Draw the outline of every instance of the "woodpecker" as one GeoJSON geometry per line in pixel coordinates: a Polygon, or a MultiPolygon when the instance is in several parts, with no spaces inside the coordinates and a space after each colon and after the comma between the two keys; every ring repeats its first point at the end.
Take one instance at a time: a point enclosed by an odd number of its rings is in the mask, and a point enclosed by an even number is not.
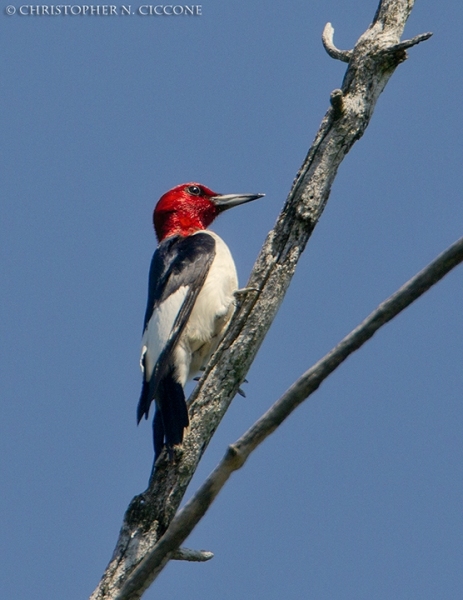
{"type": "Polygon", "coordinates": [[[219,214],[230,208],[260,198],[265,194],[217,194],[207,187],[197,183],[187,183],[176,186],[161,197],[153,210],[153,224],[159,244],[152,258],[149,274],[148,299],[144,320],[140,364],[143,376],[143,383],[137,411],[137,424],[144,417],[148,419],[151,404],[154,400],[156,409],[153,421],[153,441],[156,461],[165,445],[172,459],[174,446],[182,443],[185,428],[190,424],[184,390],[185,383],[205,366],[218,345],[232,316],[234,308],[234,294],[238,287],[236,268],[229,249],[223,240],[215,233],[206,229],[219,214]]]}

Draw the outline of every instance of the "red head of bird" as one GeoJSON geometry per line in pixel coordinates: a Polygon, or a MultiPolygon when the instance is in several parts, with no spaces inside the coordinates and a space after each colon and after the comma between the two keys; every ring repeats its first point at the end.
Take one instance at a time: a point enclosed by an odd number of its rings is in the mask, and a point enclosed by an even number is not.
{"type": "Polygon", "coordinates": [[[162,196],[155,207],[153,214],[153,222],[156,234],[159,241],[176,234],[186,236],[207,228],[221,212],[238,205],[260,198],[264,194],[229,194],[223,195],[215,193],[209,188],[201,184],[192,182],[176,186],[162,196]]]}

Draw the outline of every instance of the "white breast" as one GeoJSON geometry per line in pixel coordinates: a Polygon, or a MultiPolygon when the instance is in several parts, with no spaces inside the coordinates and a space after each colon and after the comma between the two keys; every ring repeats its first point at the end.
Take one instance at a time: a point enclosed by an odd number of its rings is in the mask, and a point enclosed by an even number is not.
{"type": "Polygon", "coordinates": [[[208,231],[207,233],[213,237],[216,243],[216,254],[203,287],[197,299],[188,323],[175,352],[178,369],[178,380],[184,385],[187,379],[191,378],[198,372],[200,368],[206,365],[210,357],[217,347],[233,314],[234,308],[234,293],[238,286],[236,268],[229,249],[223,240],[215,233],[208,231]]]}

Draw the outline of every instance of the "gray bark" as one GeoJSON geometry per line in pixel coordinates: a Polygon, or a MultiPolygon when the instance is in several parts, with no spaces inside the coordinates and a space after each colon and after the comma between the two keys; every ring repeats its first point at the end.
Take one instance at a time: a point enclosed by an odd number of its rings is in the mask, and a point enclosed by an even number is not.
{"type": "MultiPolygon", "coordinates": [[[[305,246],[325,207],[338,167],[351,147],[363,134],[370,120],[378,98],[395,69],[406,57],[406,49],[428,38],[429,33],[405,42],[399,42],[404,26],[414,4],[413,0],[382,0],[371,25],[358,41],[353,50],[341,51],[334,48],[332,26],[325,28],[323,43],[328,53],[335,58],[349,62],[341,89],[332,93],[330,107],[324,118],[311,148],[294,181],[286,202],[274,228],[268,235],[247,285],[248,292],[238,299],[236,312],[223,341],[190,399],[190,425],[182,447],[175,450],[174,460],[170,462],[162,454],[152,473],[148,489],[133,499],[128,507],[113,556],[97,588],[91,596],[91,600],[138,599],[170,559],[182,557],[174,554],[185,537],[169,527],[204,451],[245,376],[280,306],[305,246]]],[[[205,509],[226,480],[225,470],[219,472],[213,486],[206,489],[199,504],[205,509]]],[[[232,446],[226,458],[233,470],[241,465],[244,457],[232,446]]],[[[185,512],[181,511],[177,517],[185,518],[185,512]]]]}

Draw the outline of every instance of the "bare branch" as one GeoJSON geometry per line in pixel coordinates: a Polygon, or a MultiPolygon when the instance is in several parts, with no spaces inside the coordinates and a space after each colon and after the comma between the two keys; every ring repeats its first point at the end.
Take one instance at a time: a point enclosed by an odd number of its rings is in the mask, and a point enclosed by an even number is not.
{"type": "Polygon", "coordinates": [[[331,23],[327,23],[323,31],[322,36],[322,42],[325,49],[329,56],[334,59],[349,63],[352,56],[353,50],[341,50],[335,47],[333,40],[334,30],[331,23]]]}
{"type": "MultiPolygon", "coordinates": [[[[294,181],[286,202],[274,228],[268,235],[247,285],[251,292],[238,297],[235,315],[220,346],[210,362],[204,375],[192,395],[189,408],[190,424],[182,447],[176,448],[173,462],[160,455],[146,491],[133,499],[127,510],[113,557],[98,587],[92,596],[92,600],[111,600],[115,598],[139,598],[160,570],[172,557],[181,540],[172,544],[161,540],[176,512],[203,453],[245,376],[277,312],[292,278],[298,261],[325,207],[339,165],[354,143],[361,138],[371,118],[378,99],[394,70],[403,59],[404,51],[389,53],[388,49],[398,45],[407,19],[413,6],[413,0],[381,0],[373,23],[359,39],[353,50],[342,86],[342,94],[334,94],[331,106],[325,116],[311,148],[294,181]],[[156,572],[145,569],[136,589],[131,587],[130,595],[118,596],[125,583],[155,546],[158,555],[156,572]]],[[[230,449],[229,459],[234,466],[240,462],[239,451],[230,449]]]]}
{"type": "Polygon", "coordinates": [[[194,562],[205,562],[213,558],[214,554],[210,551],[198,550],[194,550],[182,547],[175,551],[171,558],[173,560],[180,560],[194,562]]]}
{"type": "Polygon", "coordinates": [[[394,52],[408,49],[420,43],[429,39],[433,35],[432,32],[428,32],[416,36],[410,40],[406,40],[394,46],[389,49],[390,52],[394,52]]]}
{"type": "Polygon", "coordinates": [[[131,600],[137,597],[132,594],[145,580],[149,573],[157,572],[166,554],[185,540],[204,515],[232,473],[243,465],[251,453],[305,400],[316,391],[322,382],[352,353],[358,349],[373,336],[376,331],[391,320],[440,280],[451,270],[463,261],[463,238],[461,238],[387,299],[333,349],[298,379],[248,431],[229,447],[223,459],[200,488],[185,506],[175,517],[164,535],[131,576],[124,587],[118,600],[131,600]]]}

